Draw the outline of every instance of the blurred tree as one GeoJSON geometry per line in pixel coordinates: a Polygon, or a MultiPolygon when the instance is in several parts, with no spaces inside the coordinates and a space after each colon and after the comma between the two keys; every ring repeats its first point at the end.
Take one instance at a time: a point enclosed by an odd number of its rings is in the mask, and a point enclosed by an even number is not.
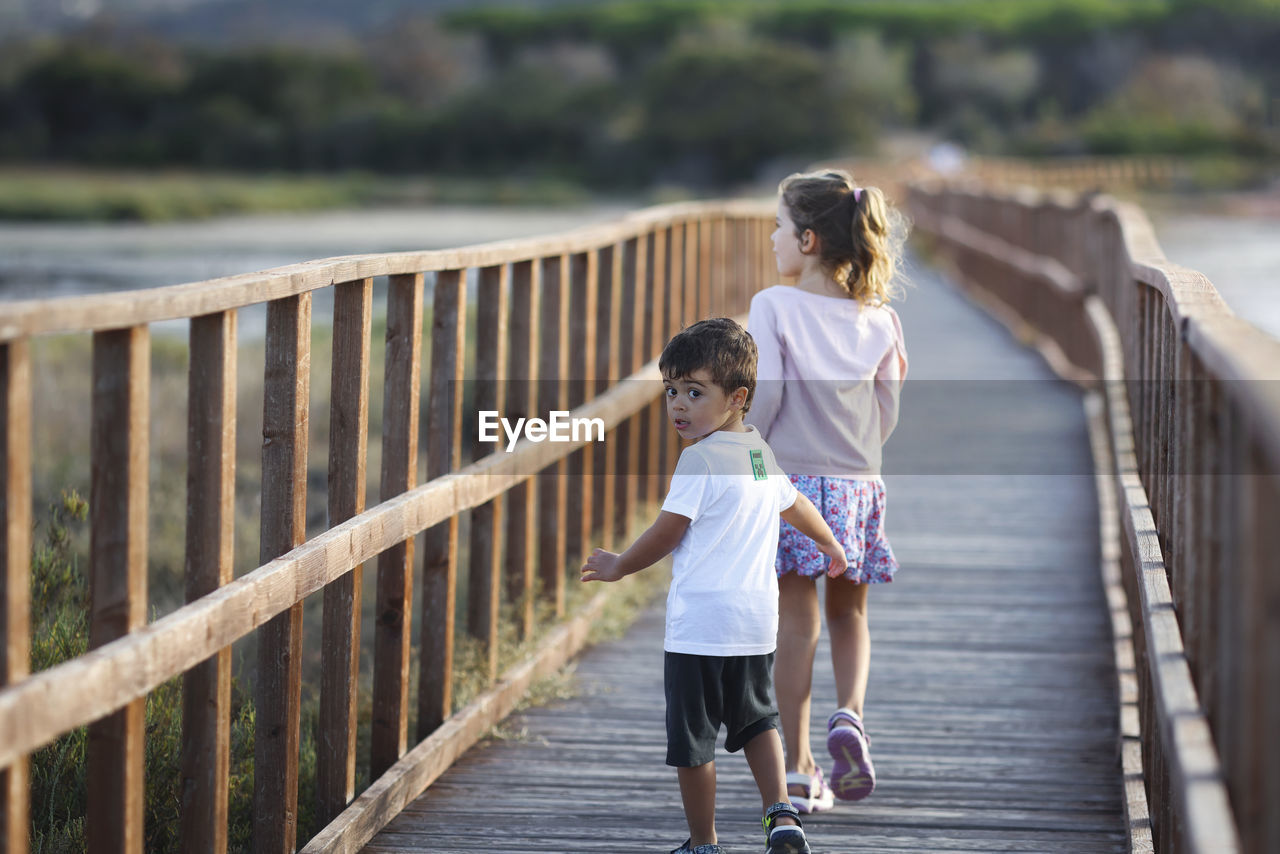
{"type": "Polygon", "coordinates": [[[471,34],[447,32],[432,19],[419,16],[401,17],[371,34],[365,45],[365,56],[384,93],[414,107],[428,109],[437,108],[460,92],[481,82],[488,72],[480,37],[471,34]]]}
{"type": "Polygon", "coordinates": [[[749,178],[760,163],[779,154],[802,156],[826,153],[862,126],[862,119],[836,84],[840,82],[821,54],[809,49],[765,43],[677,45],[645,74],[638,94],[643,117],[639,127],[639,142],[643,154],[664,178],[704,185],[749,178]]]}
{"type": "Polygon", "coordinates": [[[1205,153],[1259,153],[1265,116],[1266,99],[1263,85],[1237,68],[1216,63],[1203,55],[1159,56],[1148,59],[1114,95],[1088,114],[1081,130],[1090,149],[1107,153],[1131,152],[1192,154],[1205,153]]]}

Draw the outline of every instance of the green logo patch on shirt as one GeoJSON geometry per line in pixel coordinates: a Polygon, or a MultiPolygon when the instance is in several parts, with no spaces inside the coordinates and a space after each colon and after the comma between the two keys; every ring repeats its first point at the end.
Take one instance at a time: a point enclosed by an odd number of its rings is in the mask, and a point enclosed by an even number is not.
{"type": "Polygon", "coordinates": [[[767,474],[762,450],[752,450],[749,452],[754,478],[756,480],[762,480],[767,479],[767,474]]]}

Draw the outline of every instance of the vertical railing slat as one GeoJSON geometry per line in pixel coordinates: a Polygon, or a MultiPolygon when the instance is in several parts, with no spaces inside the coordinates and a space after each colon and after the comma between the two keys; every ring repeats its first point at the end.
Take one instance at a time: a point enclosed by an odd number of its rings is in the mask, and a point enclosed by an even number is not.
{"type": "MultiPolygon", "coordinates": [[[[311,293],[272,300],[268,305],[264,391],[260,563],[266,563],[305,541],[310,365],[311,293]]],[[[294,849],[297,832],[297,812],[303,603],[299,602],[266,623],[258,632],[258,670],[255,697],[255,737],[253,845],[257,854],[290,854],[294,849]]]]}
{"type": "MultiPolygon", "coordinates": [[[[229,583],[233,577],[235,502],[237,315],[235,310],[191,318],[188,408],[188,451],[185,580],[185,599],[189,604],[229,583]]],[[[228,788],[230,751],[231,682],[231,650],[228,646],[184,675],[183,712],[181,840],[183,850],[224,854],[227,849],[228,788]]]]}
{"type": "MultiPolygon", "coordinates": [[[[427,476],[430,480],[454,471],[461,463],[461,384],[463,379],[466,312],[466,284],[464,270],[438,272],[434,286],[428,419],[428,451],[427,476]]],[[[452,696],[451,688],[454,636],[458,526],[456,515],[426,531],[424,544],[422,653],[421,657],[419,739],[425,737],[451,714],[452,696]]]]}
{"type": "MultiPolygon", "coordinates": [[[[620,326],[619,361],[614,378],[630,376],[644,363],[646,308],[650,303],[647,281],[648,253],[648,236],[643,233],[624,244],[622,291],[620,301],[630,314],[620,326]]],[[[616,498],[619,509],[614,526],[613,535],[615,544],[625,539],[637,506],[638,495],[642,481],[640,458],[646,412],[642,411],[626,421],[618,431],[619,451],[621,458],[616,477],[616,498]]]]}
{"type": "MultiPolygon", "coordinates": [[[[594,322],[599,331],[594,359],[594,387],[587,392],[590,397],[596,397],[618,381],[618,358],[621,320],[622,253],[617,245],[609,245],[599,251],[599,297],[594,322]]],[[[584,560],[592,546],[597,544],[606,549],[613,549],[613,530],[617,520],[617,505],[614,486],[619,446],[622,439],[621,428],[616,428],[601,446],[589,445],[594,455],[593,482],[589,491],[593,507],[598,508],[594,529],[596,533],[583,554],[584,560]]]]}
{"type": "MultiPolygon", "coordinates": [[[[363,568],[359,565],[325,587],[323,598],[320,704],[316,742],[318,826],[324,826],[337,816],[354,797],[363,568]]],[[[328,508],[329,526],[339,525],[365,509],[372,311],[372,279],[366,278],[335,285],[334,299],[328,475],[328,508]]]]}
{"type": "MultiPolygon", "coordinates": [[[[502,533],[504,529],[503,498],[498,497],[472,510],[470,540],[468,606],[468,629],[470,634],[485,644],[488,682],[493,683],[498,676],[499,628],[501,593],[502,533]]],[[[509,329],[508,305],[509,267],[484,267],[480,272],[477,299],[477,342],[483,342],[476,351],[474,407],[477,411],[498,410],[505,380],[509,329]]],[[[476,442],[473,460],[491,452],[503,453],[496,445],[476,442]]]]}
{"type": "MultiPolygon", "coordinates": [[[[149,332],[147,326],[94,333],[91,452],[90,649],[94,649],[144,626],[146,618],[147,510],[149,467],[149,332]]],[[[143,848],[144,789],[143,770],[145,747],[144,719],[145,697],[89,726],[87,770],[88,780],[86,834],[91,852],[141,852],[143,848]]]]}
{"type": "MultiPolygon", "coordinates": [[[[650,308],[646,313],[646,331],[648,338],[644,358],[645,362],[658,358],[664,345],[668,314],[669,268],[668,238],[671,230],[658,227],[651,234],[652,252],[648,276],[650,284],[650,308]]],[[[660,398],[649,408],[645,433],[646,463],[645,502],[654,506],[662,493],[662,451],[665,434],[664,401],[660,398]]]]}
{"type": "MultiPolygon", "coordinates": [[[[370,754],[372,779],[376,779],[402,756],[407,746],[415,538],[411,537],[380,553],[377,562],[370,754]]],[[[383,413],[379,500],[386,501],[417,485],[424,279],[422,274],[391,275],[388,285],[384,367],[383,413]]]]}
{"type": "MultiPolygon", "coordinates": [[[[511,418],[532,417],[537,411],[537,374],[540,343],[538,332],[540,277],[541,267],[530,260],[513,264],[511,290],[509,363],[506,407],[511,418]]],[[[507,495],[507,563],[508,597],[516,610],[520,640],[530,639],[534,630],[534,589],[536,577],[536,480],[529,479],[512,488],[507,495]]]]}
{"type": "MultiPolygon", "coordinates": [[[[596,250],[573,255],[570,260],[569,310],[571,319],[569,328],[570,356],[567,409],[575,409],[596,394],[595,371],[599,333],[598,313],[600,298],[600,257],[596,250]]],[[[589,444],[570,455],[568,462],[569,479],[566,560],[584,560],[592,547],[593,494],[595,449],[589,444]]]]}
{"type": "MultiPolygon", "coordinates": [[[[569,373],[569,330],[570,315],[568,257],[561,255],[542,260],[542,303],[540,319],[542,345],[539,362],[539,413],[545,417],[551,410],[567,409],[567,380],[569,373]]],[[[567,536],[565,527],[568,514],[568,459],[561,459],[539,475],[539,549],[538,570],[543,593],[553,605],[553,612],[556,617],[564,615],[567,536]]]]}
{"type": "MultiPolygon", "coordinates": [[[[30,652],[31,459],[31,386],[30,345],[25,339],[0,344],[0,519],[6,527],[0,543],[0,642],[4,643],[4,654],[0,658],[0,686],[18,682],[28,675],[30,652]]],[[[0,772],[0,847],[12,854],[24,854],[28,849],[29,799],[29,774],[27,757],[22,757],[0,772]]]]}

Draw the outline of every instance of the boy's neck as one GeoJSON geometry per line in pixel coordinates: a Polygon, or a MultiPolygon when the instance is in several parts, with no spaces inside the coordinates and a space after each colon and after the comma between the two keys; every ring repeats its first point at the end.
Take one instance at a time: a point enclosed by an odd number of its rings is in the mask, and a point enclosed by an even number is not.
{"type": "Polygon", "coordinates": [[[732,432],[739,433],[748,432],[749,428],[744,424],[742,413],[738,412],[732,416],[719,428],[708,435],[713,435],[718,432],[732,432]]]}

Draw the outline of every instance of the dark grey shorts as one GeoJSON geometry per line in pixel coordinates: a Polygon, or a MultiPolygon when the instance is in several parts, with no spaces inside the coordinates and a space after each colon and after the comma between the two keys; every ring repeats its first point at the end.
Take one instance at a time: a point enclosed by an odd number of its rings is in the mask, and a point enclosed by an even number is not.
{"type": "Polygon", "coordinates": [[[727,729],[726,750],[736,752],[757,735],[770,729],[778,729],[778,714],[773,699],[772,673],[774,653],[750,656],[708,656],[666,652],[664,670],[668,746],[666,764],[678,767],[697,767],[714,759],[717,738],[721,724],[727,729]]]}

